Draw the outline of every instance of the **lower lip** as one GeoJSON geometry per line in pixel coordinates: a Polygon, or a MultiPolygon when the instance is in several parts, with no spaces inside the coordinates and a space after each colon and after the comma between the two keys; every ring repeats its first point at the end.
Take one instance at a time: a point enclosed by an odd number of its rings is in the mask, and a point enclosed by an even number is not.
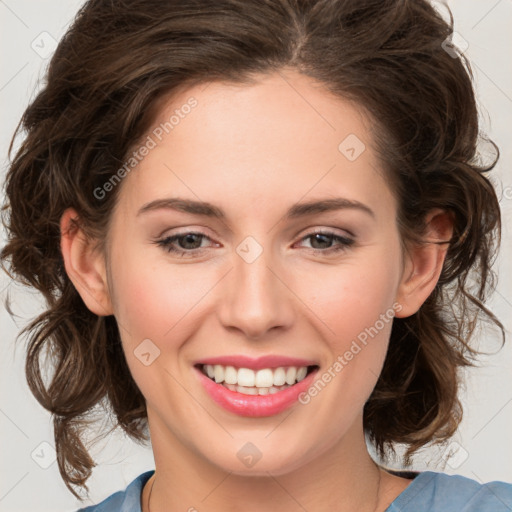
{"type": "Polygon", "coordinates": [[[209,395],[214,401],[225,409],[238,415],[250,417],[262,417],[276,415],[293,405],[297,401],[300,394],[308,389],[311,385],[318,368],[316,368],[310,373],[300,382],[274,394],[260,395],[248,395],[233,391],[228,389],[222,385],[215,382],[205,375],[199,368],[194,368],[198,373],[200,381],[209,395]]]}

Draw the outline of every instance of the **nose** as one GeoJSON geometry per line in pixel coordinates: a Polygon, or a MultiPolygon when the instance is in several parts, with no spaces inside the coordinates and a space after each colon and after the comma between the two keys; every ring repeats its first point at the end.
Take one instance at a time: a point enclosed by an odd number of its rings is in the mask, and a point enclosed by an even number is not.
{"type": "Polygon", "coordinates": [[[270,331],[274,333],[288,329],[292,325],[294,314],[292,299],[293,294],[286,282],[285,272],[276,260],[271,260],[270,251],[265,250],[253,261],[247,260],[235,253],[233,258],[234,267],[227,277],[223,290],[217,313],[221,323],[226,329],[241,332],[246,339],[259,340],[267,337],[270,331]]]}

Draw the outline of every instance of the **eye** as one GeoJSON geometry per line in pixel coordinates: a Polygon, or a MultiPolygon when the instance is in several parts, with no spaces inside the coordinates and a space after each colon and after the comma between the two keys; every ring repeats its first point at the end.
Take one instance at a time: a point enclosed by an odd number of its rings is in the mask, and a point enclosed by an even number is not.
{"type": "Polygon", "coordinates": [[[202,240],[205,239],[212,240],[206,235],[199,232],[184,232],[169,236],[155,242],[158,246],[162,247],[168,252],[177,254],[182,257],[188,255],[196,254],[198,252],[202,252],[203,247],[201,245],[202,240]]]}
{"type": "MultiPolygon", "coordinates": [[[[201,252],[208,247],[201,246],[203,240],[212,240],[208,236],[200,232],[184,232],[169,236],[153,242],[167,251],[167,252],[176,254],[182,257],[187,257],[195,255],[201,252]]],[[[324,254],[336,253],[345,250],[349,247],[354,244],[355,240],[327,231],[315,231],[302,238],[301,241],[311,239],[311,250],[317,252],[324,254]],[[336,241],[337,245],[331,245],[336,241]]]]}
{"type": "Polygon", "coordinates": [[[349,247],[354,244],[355,240],[350,238],[345,237],[329,231],[316,231],[307,235],[301,239],[303,241],[311,238],[311,249],[314,251],[319,251],[324,254],[328,254],[335,253],[346,250],[349,247]],[[337,245],[332,245],[333,242],[337,242],[337,245]]]}

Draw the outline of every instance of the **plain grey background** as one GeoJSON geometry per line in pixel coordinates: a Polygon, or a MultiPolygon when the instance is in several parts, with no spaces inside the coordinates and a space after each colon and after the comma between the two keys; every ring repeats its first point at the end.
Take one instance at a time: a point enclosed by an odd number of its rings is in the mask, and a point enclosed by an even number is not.
{"type": "MultiPolygon", "coordinates": [[[[414,470],[428,469],[460,474],[482,482],[501,480],[512,482],[512,347],[510,337],[512,310],[511,248],[512,190],[510,125],[512,120],[512,30],[512,0],[453,0],[448,2],[455,16],[455,31],[469,44],[466,53],[472,63],[483,128],[501,148],[501,159],[494,173],[503,211],[503,238],[501,255],[495,267],[499,276],[499,287],[488,305],[507,327],[508,344],[498,353],[499,339],[496,330],[480,331],[477,347],[495,354],[481,359],[481,368],[465,370],[466,383],[461,392],[465,417],[449,449],[425,449],[416,457],[414,470]]],[[[19,330],[44,307],[43,301],[33,292],[12,284],[5,274],[0,274],[0,324],[2,356],[0,360],[0,436],[1,442],[0,479],[0,512],[71,511],[87,504],[96,503],[117,490],[122,489],[140,473],[154,467],[151,450],[134,444],[121,433],[116,433],[93,447],[92,454],[98,464],[89,482],[91,500],[82,504],[69,493],[60,476],[54,457],[54,441],[50,415],[38,405],[28,389],[24,375],[24,338],[20,338],[15,351],[14,339],[19,330]],[[6,296],[10,297],[15,318],[11,317],[2,307],[6,296]]],[[[7,150],[10,139],[22,113],[37,90],[55,43],[61,38],[82,2],[77,0],[0,0],[0,120],[1,128],[0,145],[2,184],[8,163],[7,150]]]]}

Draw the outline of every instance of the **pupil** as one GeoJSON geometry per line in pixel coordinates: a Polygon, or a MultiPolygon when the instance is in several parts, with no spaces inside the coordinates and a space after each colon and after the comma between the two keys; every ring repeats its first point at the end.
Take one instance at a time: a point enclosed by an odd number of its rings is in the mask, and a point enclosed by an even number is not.
{"type": "Polygon", "coordinates": [[[200,239],[200,235],[194,234],[188,234],[181,237],[180,242],[185,240],[185,244],[180,243],[180,246],[181,244],[183,248],[193,249],[199,247],[200,245],[201,240],[200,239]],[[194,247],[189,247],[189,242],[193,246],[194,247]],[[194,245],[194,238],[196,238],[196,242],[194,245]],[[197,241],[199,241],[199,245],[197,245],[197,241]]]}
{"type": "Polygon", "coordinates": [[[320,244],[322,244],[322,236],[323,238],[323,243],[326,243],[328,246],[330,241],[330,235],[327,235],[318,233],[314,235],[313,234],[312,245],[314,248],[318,248],[314,246],[316,242],[320,241],[320,244]]]}

